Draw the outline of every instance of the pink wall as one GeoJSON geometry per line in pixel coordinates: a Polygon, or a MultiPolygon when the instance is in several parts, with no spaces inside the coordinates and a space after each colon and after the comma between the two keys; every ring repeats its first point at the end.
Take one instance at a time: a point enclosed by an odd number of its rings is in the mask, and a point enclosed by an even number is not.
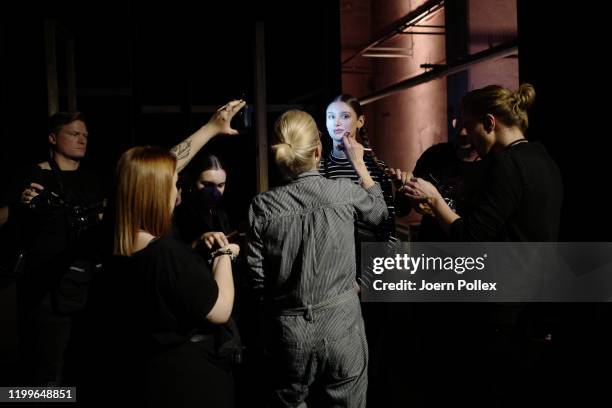
{"type": "MultiPolygon", "coordinates": [[[[387,162],[389,166],[412,170],[421,153],[432,145],[448,140],[447,129],[448,118],[447,99],[447,83],[445,78],[426,83],[389,96],[366,106],[366,123],[373,146],[379,158],[387,162]]],[[[379,89],[426,72],[419,66],[424,63],[445,64],[445,37],[430,35],[397,35],[378,46],[386,47],[402,47],[409,54],[409,58],[374,58],[358,57],[343,66],[342,79],[343,92],[359,97],[364,97],[379,89]]],[[[341,0],[342,60],[348,58],[395,22],[425,1],[395,0],[341,0]]],[[[474,53],[517,37],[516,0],[468,0],[469,52],[474,53]]],[[[513,88],[518,87],[518,59],[507,58],[478,65],[470,69],[468,75],[468,88],[473,89],[494,83],[513,88]]],[[[419,24],[444,25],[444,10],[432,18],[419,24]]],[[[417,217],[400,222],[417,222],[417,217]]]]}
{"type": "MultiPolygon", "coordinates": [[[[513,39],[517,38],[517,16],[516,1],[506,0],[469,0],[468,7],[468,15],[470,42],[468,51],[472,54],[513,39]]],[[[505,58],[480,64],[471,68],[469,72],[469,89],[475,89],[492,84],[498,84],[513,89],[517,88],[519,84],[518,71],[518,58],[505,58]]]]}
{"type": "MultiPolygon", "coordinates": [[[[366,106],[366,123],[372,143],[378,157],[392,167],[411,171],[422,152],[433,144],[446,140],[447,114],[446,89],[446,79],[441,79],[409,89],[372,103],[366,106]]],[[[385,47],[402,47],[410,54],[410,58],[356,58],[343,67],[343,91],[361,97],[369,94],[373,91],[425,72],[419,65],[425,63],[445,63],[445,36],[413,35],[398,35],[378,46],[385,47]]],[[[350,2],[353,8],[342,11],[342,50],[349,48],[357,49],[367,43],[371,36],[366,36],[367,30],[376,35],[419,5],[424,1],[357,0],[359,1],[342,2],[344,8],[350,2]],[[369,17],[364,15],[365,4],[369,4],[369,17]]],[[[444,15],[441,11],[435,17],[423,24],[434,25],[444,25],[444,15]]],[[[344,51],[343,58],[352,53],[344,51]]]]}
{"type": "MultiPolygon", "coordinates": [[[[375,114],[375,128],[372,132],[375,136],[373,143],[377,150],[379,157],[392,166],[412,171],[418,158],[424,149],[446,138],[447,105],[446,100],[446,80],[442,79],[424,84],[401,92],[373,103],[375,114]]],[[[377,59],[374,64],[374,88],[378,89],[426,72],[419,66],[424,63],[445,63],[445,36],[415,35],[398,35],[385,43],[385,46],[400,47],[410,50],[411,58],[377,59]]],[[[407,14],[423,2],[374,0],[372,20],[374,31],[382,29],[407,14]]],[[[444,16],[442,11],[424,24],[444,25],[444,16]]]]}

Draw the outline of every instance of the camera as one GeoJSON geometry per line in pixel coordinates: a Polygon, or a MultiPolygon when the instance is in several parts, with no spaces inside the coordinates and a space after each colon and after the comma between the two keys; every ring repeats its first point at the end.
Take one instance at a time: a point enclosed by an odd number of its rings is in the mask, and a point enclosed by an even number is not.
{"type": "Polygon", "coordinates": [[[30,202],[30,208],[37,211],[42,213],[56,210],[60,209],[64,207],[65,203],[58,193],[52,191],[42,190],[36,188],[32,188],[39,194],[32,198],[30,202]]]}
{"type": "Polygon", "coordinates": [[[47,214],[59,212],[65,212],[67,219],[70,231],[78,236],[90,227],[98,223],[98,214],[104,210],[104,202],[102,201],[87,205],[73,204],[59,193],[49,190],[38,190],[39,194],[30,201],[30,208],[41,214],[47,214]]]}
{"type": "Polygon", "coordinates": [[[457,185],[460,181],[457,177],[445,180],[444,183],[440,181],[430,172],[426,178],[436,187],[442,196],[444,200],[451,210],[455,212],[457,211],[457,201],[456,199],[458,194],[459,186],[457,185]]]}

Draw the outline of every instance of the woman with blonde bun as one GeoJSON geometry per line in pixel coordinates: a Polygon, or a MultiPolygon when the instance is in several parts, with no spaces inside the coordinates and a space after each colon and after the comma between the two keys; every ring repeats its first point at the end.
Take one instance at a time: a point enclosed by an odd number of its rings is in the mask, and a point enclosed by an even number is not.
{"type": "Polygon", "coordinates": [[[535,90],[531,84],[523,84],[515,91],[495,85],[489,86],[469,92],[462,100],[461,115],[455,126],[459,133],[467,136],[481,157],[489,161],[487,174],[482,191],[471,213],[462,218],[451,210],[436,188],[431,183],[419,178],[413,179],[405,184],[404,189],[408,197],[426,203],[435,214],[440,224],[454,241],[529,241],[533,242],[556,241],[558,237],[563,188],[559,169],[541,144],[527,141],[524,133],[528,127],[528,110],[535,100],[535,90]]]}
{"type": "Polygon", "coordinates": [[[272,406],[295,407],[304,405],[307,396],[315,399],[318,406],[364,407],[366,399],[368,353],[359,301],[355,287],[355,269],[354,218],[376,226],[387,217],[388,212],[380,186],[372,180],[363,159],[364,148],[348,133],[343,136],[343,149],[362,182],[358,185],[347,179],[328,180],[317,171],[321,155],[320,133],[313,118],[305,112],[293,110],[283,114],[276,123],[277,141],[272,147],[276,164],[290,180],[288,184],[255,196],[249,211],[250,235],[247,247],[247,257],[255,288],[260,290],[266,317],[267,350],[272,378],[272,406]]]}

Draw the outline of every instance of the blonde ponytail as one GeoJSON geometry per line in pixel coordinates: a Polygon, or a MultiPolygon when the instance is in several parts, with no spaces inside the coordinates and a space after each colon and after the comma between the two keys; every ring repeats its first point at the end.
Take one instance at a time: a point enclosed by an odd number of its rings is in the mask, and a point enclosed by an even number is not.
{"type": "Polygon", "coordinates": [[[277,141],[272,147],[276,163],[287,176],[294,177],[301,173],[312,169],[316,163],[314,161],[314,152],[320,144],[319,133],[318,129],[314,120],[308,113],[297,110],[291,110],[284,113],[277,121],[275,125],[275,130],[277,141]]]}
{"type": "Polygon", "coordinates": [[[533,105],[535,98],[535,89],[531,84],[525,83],[520,86],[518,90],[514,91],[497,85],[492,85],[469,92],[462,100],[462,111],[479,117],[488,114],[492,114],[502,123],[507,126],[516,126],[524,132],[528,127],[529,123],[527,110],[533,105]]]}

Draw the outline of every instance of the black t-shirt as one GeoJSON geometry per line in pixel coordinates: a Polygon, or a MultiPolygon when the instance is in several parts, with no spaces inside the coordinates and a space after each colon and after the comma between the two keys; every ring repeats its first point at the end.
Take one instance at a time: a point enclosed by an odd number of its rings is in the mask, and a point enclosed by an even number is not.
{"type": "Polygon", "coordinates": [[[454,222],[451,228],[451,236],[456,241],[482,241],[543,242],[556,241],[558,238],[563,188],[560,170],[540,143],[524,142],[510,147],[500,153],[488,155],[485,159],[488,163],[487,171],[482,190],[475,202],[473,210],[466,216],[454,222]]]}
{"type": "Polygon", "coordinates": [[[153,346],[175,345],[183,342],[196,332],[209,333],[213,328],[206,318],[218,299],[218,288],[205,261],[187,246],[169,235],[152,241],[147,247],[125,259],[124,270],[136,277],[134,290],[136,295],[141,289],[144,325],[151,338],[153,346]]]}
{"type": "MultiPolygon", "coordinates": [[[[80,320],[83,349],[83,368],[87,388],[83,388],[83,394],[90,399],[93,406],[98,406],[100,399],[111,402],[110,394],[101,392],[104,383],[111,379],[119,384],[129,384],[129,388],[119,387],[112,395],[116,394],[125,399],[130,406],[143,406],[142,399],[150,397],[145,392],[151,369],[151,362],[157,358],[168,359],[173,368],[167,372],[167,376],[185,376],[181,380],[192,384],[197,383],[204,394],[208,378],[202,378],[201,371],[210,367],[210,363],[201,362],[213,354],[213,345],[205,340],[192,349],[199,354],[195,356],[187,356],[180,350],[191,345],[190,338],[195,333],[210,334],[216,326],[207,321],[206,317],[218,299],[218,288],[205,262],[189,248],[171,236],[164,236],[150,242],[148,246],[129,257],[114,256],[105,263],[105,269],[94,278],[85,318],[80,320]],[[194,368],[191,364],[202,366],[194,368]]],[[[173,393],[178,386],[173,386],[171,382],[179,377],[172,377],[159,392],[173,393]]]]}

